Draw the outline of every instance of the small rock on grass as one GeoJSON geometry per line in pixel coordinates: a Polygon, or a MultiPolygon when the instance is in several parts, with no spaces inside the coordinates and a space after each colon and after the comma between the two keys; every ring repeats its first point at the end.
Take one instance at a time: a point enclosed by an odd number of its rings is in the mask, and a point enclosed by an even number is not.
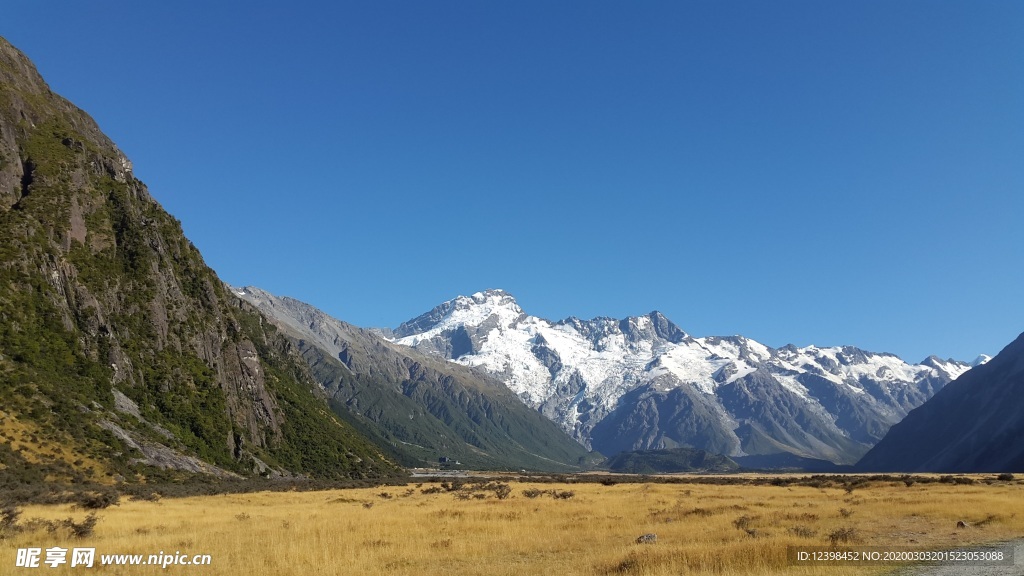
{"type": "Polygon", "coordinates": [[[657,542],[657,535],[653,533],[648,533],[640,536],[636,539],[636,544],[652,544],[657,542]]]}

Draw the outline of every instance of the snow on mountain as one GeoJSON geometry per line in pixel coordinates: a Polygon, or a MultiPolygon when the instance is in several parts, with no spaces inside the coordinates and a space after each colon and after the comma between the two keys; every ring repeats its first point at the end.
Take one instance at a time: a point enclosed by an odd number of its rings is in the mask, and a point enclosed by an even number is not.
{"type": "Polygon", "coordinates": [[[584,321],[573,317],[555,322],[526,314],[511,295],[498,289],[458,297],[393,330],[394,342],[469,366],[481,367],[499,378],[526,403],[553,419],[581,443],[606,453],[623,449],[652,449],[688,445],[702,449],[727,449],[730,455],[788,453],[851,463],[879,439],[887,429],[944,385],[970,368],[968,364],[932,357],[914,366],[891,354],[870,353],[853,347],[786,346],[777,350],[745,337],[691,337],[658,312],[622,320],[599,318],[584,321]]]}

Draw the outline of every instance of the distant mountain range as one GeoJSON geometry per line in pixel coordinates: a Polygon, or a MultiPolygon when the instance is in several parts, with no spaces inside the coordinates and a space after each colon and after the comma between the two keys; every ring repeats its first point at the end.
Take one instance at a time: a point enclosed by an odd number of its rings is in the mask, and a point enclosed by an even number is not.
{"type": "Polygon", "coordinates": [[[791,463],[791,455],[852,465],[908,413],[972,366],[967,363],[930,357],[918,364],[909,364],[891,354],[867,352],[851,346],[825,348],[788,346],[775,349],[744,337],[692,337],[658,312],[619,320],[611,318],[548,320],[526,314],[511,295],[501,290],[489,290],[449,301],[385,334],[396,343],[462,365],[482,369],[505,383],[523,402],[549,417],[580,443],[610,456],[623,451],[691,447],[730,456],[774,456],[791,463]]]}
{"type": "Polygon", "coordinates": [[[523,404],[503,383],[483,372],[388,342],[379,333],[349,325],[295,299],[275,296],[255,287],[235,288],[236,294],[259,309],[293,340],[333,403],[334,410],[406,466],[437,466],[440,458],[456,461],[467,467],[483,469],[579,470],[590,463],[589,452],[539,413],[523,404]]]}
{"type": "Polygon", "coordinates": [[[1024,472],[1024,411],[1020,406],[1024,396],[1024,333],[988,362],[971,370],[944,388],[923,405],[912,411],[885,436],[857,465],[858,470],[876,472],[1024,472]]]}

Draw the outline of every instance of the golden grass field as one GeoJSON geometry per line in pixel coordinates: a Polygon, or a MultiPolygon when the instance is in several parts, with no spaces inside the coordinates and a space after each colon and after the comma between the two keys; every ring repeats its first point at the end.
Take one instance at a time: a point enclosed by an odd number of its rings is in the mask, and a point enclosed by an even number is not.
{"type": "MultiPolygon", "coordinates": [[[[786,545],[829,546],[831,534],[847,534],[849,545],[920,546],[922,550],[1024,537],[1024,485],[1021,481],[961,484],[877,482],[848,491],[841,487],[772,486],[687,484],[534,484],[511,481],[508,497],[499,500],[493,490],[423,493],[438,483],[312,492],[268,492],[142,501],[126,501],[101,511],[93,535],[76,540],[67,531],[23,530],[0,539],[0,573],[87,574],[190,574],[223,576],[336,575],[595,575],[634,574],[657,575],[702,574],[748,575],[877,574],[894,568],[830,568],[790,566],[786,558],[786,545]],[[98,554],[155,554],[159,552],[212,555],[210,566],[56,568],[14,569],[17,548],[30,547],[95,547],[98,554]],[[529,499],[525,490],[573,492],[572,498],[554,498],[548,493],[529,499]],[[635,539],[646,532],[658,534],[655,544],[636,544],[635,539]],[[957,520],[965,520],[971,527],[957,529],[957,520]]],[[[68,506],[25,506],[20,521],[85,517],[87,512],[68,506]]]]}

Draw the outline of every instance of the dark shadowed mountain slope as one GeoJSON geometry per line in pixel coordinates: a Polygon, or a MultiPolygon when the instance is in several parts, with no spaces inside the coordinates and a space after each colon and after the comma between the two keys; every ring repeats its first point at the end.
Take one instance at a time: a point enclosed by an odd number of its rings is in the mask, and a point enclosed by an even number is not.
{"type": "Polygon", "coordinates": [[[0,436],[0,463],[8,481],[130,479],[158,475],[168,468],[227,475],[292,474],[326,477],[368,477],[397,472],[380,451],[332,414],[322,393],[295,349],[255,309],[230,293],[183,234],[179,221],[167,214],[133,175],[131,163],[86,114],[50,90],[29,60],[6,41],[0,38],[0,436]]]}
{"type": "Polygon", "coordinates": [[[274,320],[283,332],[291,335],[340,414],[395,455],[402,463],[411,466],[436,465],[443,456],[472,468],[503,469],[572,470],[586,464],[590,458],[587,450],[541,414],[523,404],[503,383],[480,371],[432,357],[387,341],[375,332],[350,325],[293,298],[278,297],[257,288],[236,289],[237,294],[274,320]]]}
{"type": "Polygon", "coordinates": [[[729,457],[689,448],[674,448],[669,449],[622,452],[604,462],[602,466],[614,472],[638,474],[649,474],[691,472],[713,473],[718,472],[735,472],[741,467],[729,457]]]}
{"type": "Polygon", "coordinates": [[[940,472],[983,472],[1024,471],[1024,361],[1024,333],[989,361],[967,372],[941,390],[921,406],[913,410],[899,423],[856,465],[862,471],[940,472]]]}

